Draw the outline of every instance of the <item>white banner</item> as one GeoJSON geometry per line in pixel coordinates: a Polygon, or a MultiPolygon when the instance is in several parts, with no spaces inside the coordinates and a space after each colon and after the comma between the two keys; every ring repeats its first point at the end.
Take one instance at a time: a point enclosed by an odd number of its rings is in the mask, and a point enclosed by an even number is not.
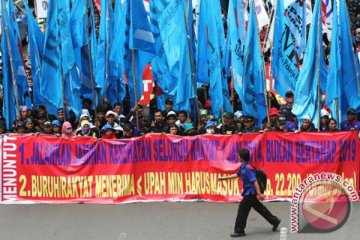
{"type": "Polygon", "coordinates": [[[35,11],[36,9],[36,15],[38,19],[41,18],[47,18],[48,1],[49,0],[36,0],[35,11]]]}

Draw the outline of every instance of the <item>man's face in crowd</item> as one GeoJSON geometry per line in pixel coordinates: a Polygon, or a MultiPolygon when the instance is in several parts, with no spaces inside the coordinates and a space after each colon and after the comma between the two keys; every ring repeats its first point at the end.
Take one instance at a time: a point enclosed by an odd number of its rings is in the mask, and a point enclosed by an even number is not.
{"type": "Polygon", "coordinates": [[[332,119],[329,123],[329,130],[335,130],[336,128],[336,122],[333,120],[332,119]]]}
{"type": "Polygon", "coordinates": [[[311,124],[310,120],[306,119],[304,119],[303,118],[302,123],[304,129],[309,129],[311,124]]]}
{"type": "Polygon", "coordinates": [[[350,111],[347,115],[349,121],[351,121],[355,120],[355,114],[354,114],[351,112],[350,111]]]}
{"type": "Polygon", "coordinates": [[[186,114],[182,113],[180,113],[178,117],[181,123],[185,123],[187,117],[186,114]]]}
{"type": "Polygon", "coordinates": [[[162,122],[163,117],[161,112],[156,112],[154,116],[155,123],[156,122],[158,123],[162,122]]]}
{"type": "Polygon", "coordinates": [[[109,114],[106,118],[106,119],[109,124],[113,124],[115,121],[115,116],[113,114],[109,114]]]}
{"type": "Polygon", "coordinates": [[[119,113],[121,113],[122,109],[121,105],[116,105],[114,108],[114,112],[119,113]]]}

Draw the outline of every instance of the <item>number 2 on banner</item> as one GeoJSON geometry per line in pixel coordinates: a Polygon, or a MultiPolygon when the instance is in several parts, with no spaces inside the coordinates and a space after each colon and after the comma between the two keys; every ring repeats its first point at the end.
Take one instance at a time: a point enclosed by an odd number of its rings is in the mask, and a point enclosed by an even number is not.
{"type": "Polygon", "coordinates": [[[26,177],[25,175],[21,175],[19,179],[19,182],[22,183],[19,194],[19,196],[27,196],[27,194],[25,190],[27,179],[26,181],[26,177]]]}
{"type": "Polygon", "coordinates": [[[275,176],[275,180],[277,184],[276,185],[276,190],[275,195],[280,196],[284,196],[285,194],[284,190],[284,186],[285,178],[283,173],[276,173],[275,176]],[[280,186],[280,190],[279,188],[280,186]]]}

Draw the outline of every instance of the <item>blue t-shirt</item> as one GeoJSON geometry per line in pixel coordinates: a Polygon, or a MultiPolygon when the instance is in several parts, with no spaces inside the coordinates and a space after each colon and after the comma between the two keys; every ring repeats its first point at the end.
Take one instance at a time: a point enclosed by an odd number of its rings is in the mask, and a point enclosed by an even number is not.
{"type": "Polygon", "coordinates": [[[242,196],[256,195],[256,189],[253,183],[257,180],[256,177],[255,169],[250,165],[247,163],[242,163],[239,170],[238,170],[237,174],[241,179],[243,183],[243,189],[242,196]]]}

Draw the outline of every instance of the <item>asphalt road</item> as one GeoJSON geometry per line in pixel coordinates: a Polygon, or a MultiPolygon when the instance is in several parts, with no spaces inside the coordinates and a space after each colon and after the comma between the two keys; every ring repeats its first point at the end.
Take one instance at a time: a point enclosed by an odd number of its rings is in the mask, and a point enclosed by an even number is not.
{"type": "MultiPolygon", "coordinates": [[[[32,205],[0,205],[0,240],[43,240],[56,240],[61,239],[72,240],[135,240],[139,239],[158,240],[175,240],[179,239],[190,240],[209,240],[230,239],[230,233],[232,232],[237,208],[237,204],[229,203],[207,203],[203,202],[187,203],[145,203],[110,205],[81,204],[53,205],[38,204],[32,205]]],[[[287,228],[286,238],[281,239],[332,240],[358,239],[360,234],[360,203],[354,203],[350,217],[344,226],[335,232],[324,234],[308,234],[290,233],[290,203],[286,202],[265,203],[271,211],[282,219],[281,228],[287,228]]],[[[271,227],[262,217],[252,210],[248,220],[248,225],[246,229],[247,235],[244,239],[280,239],[280,231],[272,232],[271,227]]]]}

